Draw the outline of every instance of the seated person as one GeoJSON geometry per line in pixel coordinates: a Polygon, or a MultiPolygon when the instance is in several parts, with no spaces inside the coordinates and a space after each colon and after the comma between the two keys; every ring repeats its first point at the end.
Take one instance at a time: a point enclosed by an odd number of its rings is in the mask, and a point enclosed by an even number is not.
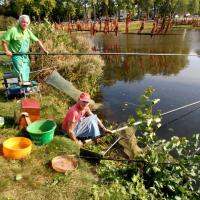
{"type": "Polygon", "coordinates": [[[81,93],[79,99],[76,104],[71,107],[68,111],[66,115],[62,124],[62,130],[67,133],[69,137],[79,145],[82,145],[81,138],[94,138],[100,136],[100,131],[98,125],[104,130],[104,132],[112,133],[113,132],[105,128],[101,121],[98,119],[97,115],[94,115],[89,108],[90,96],[88,93],[84,93],[81,93]]]}

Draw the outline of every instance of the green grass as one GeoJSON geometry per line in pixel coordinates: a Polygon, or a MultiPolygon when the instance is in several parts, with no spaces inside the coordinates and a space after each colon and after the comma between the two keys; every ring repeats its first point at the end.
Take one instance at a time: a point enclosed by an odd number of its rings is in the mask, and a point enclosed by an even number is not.
{"type": "MultiPolygon", "coordinates": [[[[140,23],[142,22],[139,21],[132,21],[129,25],[129,32],[136,32],[138,31],[140,27],[140,23]]],[[[190,25],[176,25],[178,26],[173,26],[171,30],[184,29],[199,29],[200,27],[194,27],[190,25]]],[[[141,32],[150,32],[153,26],[153,21],[146,21],[144,26],[144,30],[141,32]]],[[[124,32],[125,32],[125,22],[119,22],[119,31],[124,32]]]]}
{"type": "Polygon", "coordinates": [[[1,198],[14,199],[18,200],[25,199],[56,199],[60,200],[65,199],[88,199],[90,195],[91,184],[95,182],[95,176],[91,173],[89,165],[80,159],[78,169],[72,172],[65,174],[60,174],[52,170],[48,162],[54,157],[58,155],[67,154],[73,154],[77,155],[79,151],[78,147],[70,140],[63,137],[56,136],[52,142],[47,145],[39,146],[34,146],[31,155],[25,159],[20,161],[11,160],[7,160],[0,156],[0,162],[1,166],[0,171],[1,175],[0,190],[0,194],[1,198]]]}
{"type": "MultiPolygon", "coordinates": [[[[55,133],[55,136],[52,142],[46,145],[38,146],[34,145],[30,156],[22,160],[8,160],[3,157],[2,148],[2,143],[9,137],[23,135],[19,130],[14,127],[14,121],[13,116],[14,110],[20,111],[20,100],[14,100],[6,101],[3,92],[3,87],[1,84],[0,89],[1,90],[0,97],[0,115],[5,116],[5,124],[4,128],[0,129],[0,171],[1,176],[0,181],[0,200],[23,200],[21,199],[29,200],[42,199],[55,200],[60,200],[67,199],[72,200],[89,199],[91,194],[91,188],[93,184],[97,182],[97,178],[93,171],[93,167],[85,161],[77,158],[79,162],[78,167],[75,171],[65,174],[61,174],[53,170],[49,164],[52,158],[59,155],[68,154],[73,154],[77,156],[79,155],[79,147],[71,140],[61,135],[57,129],[55,133]]],[[[42,92],[42,96],[40,99],[38,95],[33,96],[40,102],[41,108],[41,117],[53,119],[59,127],[67,110],[70,101],[67,96],[53,88],[42,83],[40,86],[42,92]]],[[[10,67],[4,66],[0,66],[0,79],[2,76],[4,71],[8,71],[10,67]]]]}
{"type": "MultiPolygon", "coordinates": [[[[140,21],[132,21],[129,25],[129,32],[137,32],[138,29],[139,31],[140,25],[140,21]]],[[[154,24],[150,21],[146,21],[145,24],[143,32],[146,32],[151,30],[152,28],[152,24],[154,24]]],[[[125,32],[125,22],[120,22],[119,25],[119,31],[124,32],[125,32]]]]}

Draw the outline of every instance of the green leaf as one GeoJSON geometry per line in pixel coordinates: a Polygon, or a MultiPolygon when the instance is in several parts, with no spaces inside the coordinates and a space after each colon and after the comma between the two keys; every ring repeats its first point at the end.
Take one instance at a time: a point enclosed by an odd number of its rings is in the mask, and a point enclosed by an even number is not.
{"type": "Polygon", "coordinates": [[[147,100],[147,97],[145,95],[141,95],[143,96],[140,96],[139,101],[140,104],[145,104],[147,100]]]}
{"type": "Polygon", "coordinates": [[[183,186],[179,186],[178,189],[181,193],[185,193],[186,191],[184,187],[183,186]]]}
{"type": "Polygon", "coordinates": [[[175,190],[174,186],[170,185],[168,185],[168,187],[171,191],[175,191],[175,190]]]}
{"type": "Polygon", "coordinates": [[[159,168],[155,166],[154,165],[153,170],[155,173],[162,171],[159,169],[161,168],[159,168]]]}
{"type": "Polygon", "coordinates": [[[190,172],[190,175],[194,177],[197,175],[194,171],[193,168],[190,172]]]}
{"type": "Polygon", "coordinates": [[[160,123],[159,123],[157,124],[157,128],[159,128],[163,125],[160,123]]]}
{"type": "Polygon", "coordinates": [[[182,200],[182,198],[178,196],[175,196],[175,200],[182,200]]]}
{"type": "Polygon", "coordinates": [[[151,119],[147,119],[147,126],[150,126],[153,120],[151,119]]]}
{"type": "Polygon", "coordinates": [[[179,148],[181,149],[177,149],[178,154],[181,155],[183,148],[179,148]]]}
{"type": "Polygon", "coordinates": [[[155,99],[153,100],[152,101],[152,102],[154,105],[158,103],[160,100],[161,99],[155,99]]]}
{"type": "Polygon", "coordinates": [[[153,120],[157,123],[161,122],[161,118],[158,118],[158,117],[153,120]]]}
{"type": "Polygon", "coordinates": [[[195,134],[192,136],[192,140],[194,141],[194,146],[197,148],[199,145],[199,137],[200,135],[199,134],[195,134]]]}
{"type": "Polygon", "coordinates": [[[143,115],[143,112],[139,109],[137,109],[136,112],[137,116],[139,117],[143,115]]]}

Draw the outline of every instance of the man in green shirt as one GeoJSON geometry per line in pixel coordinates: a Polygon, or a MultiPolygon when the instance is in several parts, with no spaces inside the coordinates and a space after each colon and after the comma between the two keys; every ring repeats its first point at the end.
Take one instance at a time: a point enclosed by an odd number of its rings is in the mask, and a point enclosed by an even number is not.
{"type": "Polygon", "coordinates": [[[29,56],[23,53],[28,53],[30,44],[32,42],[37,42],[40,47],[44,52],[48,54],[48,52],[44,47],[41,41],[28,29],[28,25],[30,24],[30,19],[28,15],[23,15],[19,17],[19,23],[14,27],[13,27],[9,30],[1,37],[2,43],[3,48],[7,56],[11,57],[12,58],[13,66],[13,74],[18,75],[21,81],[29,81],[30,67],[30,63],[29,56]],[[23,54],[21,55],[13,55],[13,53],[21,53],[23,54]]]}

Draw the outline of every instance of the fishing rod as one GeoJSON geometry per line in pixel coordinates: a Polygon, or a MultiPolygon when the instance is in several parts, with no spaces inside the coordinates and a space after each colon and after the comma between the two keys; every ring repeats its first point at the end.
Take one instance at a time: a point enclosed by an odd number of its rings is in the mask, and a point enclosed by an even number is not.
{"type": "Polygon", "coordinates": [[[200,106],[198,106],[198,107],[180,116],[174,119],[163,124],[162,125],[159,129],[167,126],[185,117],[200,109],[200,106]]]}
{"type": "MultiPolygon", "coordinates": [[[[91,55],[116,55],[133,56],[191,56],[200,56],[200,55],[196,54],[191,54],[173,53],[154,53],[136,52],[65,52],[49,53],[47,54],[42,52],[40,53],[33,52],[29,53],[13,53],[13,55],[35,55],[42,56],[44,55],[49,56],[53,56],[60,55],[67,56],[78,55],[76,56],[86,55],[90,56],[91,55]]],[[[0,52],[0,55],[7,55],[3,52],[0,52]]]]}
{"type": "MultiPolygon", "coordinates": [[[[163,113],[161,113],[161,117],[162,116],[172,113],[176,111],[181,110],[188,107],[195,105],[200,103],[200,100],[189,104],[187,104],[183,106],[170,110],[163,113]]],[[[133,106],[140,107],[140,106],[141,105],[128,102],[124,102],[128,105],[129,104],[133,106]]]]}
{"type": "MultiPolygon", "coordinates": [[[[172,113],[183,109],[189,107],[200,103],[200,101],[198,101],[188,104],[185,105],[174,109],[173,109],[163,113],[161,113],[161,116],[166,116],[164,115],[170,114],[172,113]]],[[[118,129],[113,131],[113,133],[115,132],[124,130],[128,128],[127,124],[126,126],[124,126],[118,129]]],[[[200,109],[200,107],[197,108],[187,113],[180,117],[180,118],[183,117],[184,117],[199,109],[200,109]]],[[[175,121],[179,120],[179,118],[177,118],[167,123],[162,125],[160,128],[165,126],[175,121]]],[[[136,122],[132,125],[136,126],[142,123],[141,121],[137,121],[139,122],[136,122]]],[[[132,105],[135,106],[139,107],[139,105],[135,104],[132,105]]]]}
{"type": "Polygon", "coordinates": [[[196,101],[196,102],[191,103],[177,108],[166,112],[161,114],[161,116],[163,116],[167,114],[169,114],[182,109],[189,107],[193,105],[199,104],[200,102],[200,101],[196,101]]]}

